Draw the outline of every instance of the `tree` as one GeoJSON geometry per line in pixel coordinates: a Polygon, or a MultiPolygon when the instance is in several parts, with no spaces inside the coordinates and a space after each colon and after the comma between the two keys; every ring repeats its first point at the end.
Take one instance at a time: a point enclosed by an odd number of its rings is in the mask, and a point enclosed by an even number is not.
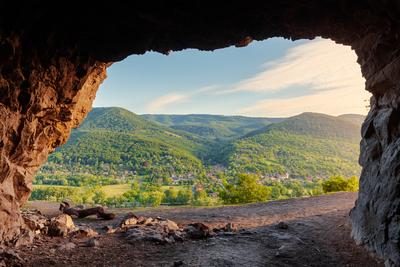
{"type": "Polygon", "coordinates": [[[94,192],[94,195],[92,199],[95,204],[104,204],[106,201],[106,195],[104,191],[100,189],[99,189],[94,192]]]}
{"type": "Polygon", "coordinates": [[[346,179],[342,176],[333,176],[323,182],[322,184],[323,190],[325,193],[332,192],[345,191],[354,192],[358,191],[359,183],[358,178],[354,176],[346,179]]]}
{"type": "Polygon", "coordinates": [[[265,201],[269,199],[272,190],[268,187],[258,183],[258,178],[256,175],[246,174],[239,174],[236,183],[224,183],[224,189],[220,192],[220,196],[224,203],[229,204],[238,204],[245,203],[260,202],[265,201]]]}

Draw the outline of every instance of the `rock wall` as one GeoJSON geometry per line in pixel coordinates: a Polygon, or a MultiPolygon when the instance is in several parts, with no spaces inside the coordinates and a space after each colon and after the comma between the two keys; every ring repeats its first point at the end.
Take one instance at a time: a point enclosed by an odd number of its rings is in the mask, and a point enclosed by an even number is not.
{"type": "Polygon", "coordinates": [[[392,263],[400,265],[399,239],[400,235],[399,219],[400,189],[399,157],[400,143],[400,39],[400,2],[396,0],[318,0],[246,1],[218,2],[209,0],[177,1],[137,1],[133,4],[118,0],[111,3],[97,3],[68,1],[62,6],[32,1],[28,3],[17,1],[0,1],[0,221],[0,244],[18,244],[26,234],[18,209],[29,197],[34,173],[52,150],[66,141],[72,128],[78,125],[89,111],[98,86],[105,77],[105,69],[110,63],[118,61],[131,54],[142,54],[150,50],[167,53],[188,48],[211,50],[232,45],[245,46],[253,40],[261,40],[277,36],[292,39],[323,37],[351,46],[357,54],[363,75],[366,79],[366,89],[372,92],[371,109],[362,129],[360,163],[363,167],[359,198],[351,214],[354,238],[392,263]]]}
{"type": "Polygon", "coordinates": [[[370,102],[370,111],[362,127],[359,162],[362,167],[359,195],[355,205],[350,214],[352,225],[352,235],[358,244],[363,245],[385,259],[387,266],[400,266],[400,82],[400,47],[398,29],[387,24],[387,28],[381,28],[381,33],[368,35],[362,41],[355,45],[366,81],[366,88],[373,93],[370,102]]]}
{"type": "Polygon", "coordinates": [[[0,73],[0,212],[0,245],[17,245],[30,240],[30,236],[24,228],[19,209],[28,200],[32,187],[32,180],[37,169],[46,160],[49,153],[67,140],[72,127],[76,127],[82,120],[90,109],[98,87],[105,77],[107,64],[89,60],[82,60],[71,55],[49,58],[47,62],[42,62],[39,57],[33,55],[25,59],[19,38],[6,38],[0,44],[0,58],[1,62],[0,73]]]}

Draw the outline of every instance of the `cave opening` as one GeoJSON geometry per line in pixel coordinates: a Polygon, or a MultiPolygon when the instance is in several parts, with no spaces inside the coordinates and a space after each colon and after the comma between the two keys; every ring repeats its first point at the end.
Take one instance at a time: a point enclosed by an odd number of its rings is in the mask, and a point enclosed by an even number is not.
{"type": "Polygon", "coordinates": [[[354,176],[359,177],[361,169],[358,163],[361,124],[367,111],[368,92],[361,89],[364,83],[355,54],[350,48],[322,38],[292,42],[279,37],[240,48],[231,47],[211,52],[191,50],[173,53],[167,56],[155,53],[130,57],[108,68],[108,77],[100,88],[92,110],[79,128],[72,131],[69,141],[50,155],[48,160],[37,173],[31,200],[71,201],[75,204],[90,205],[103,205],[113,208],[131,208],[143,206],[174,205],[213,206],[223,204],[241,204],[316,195],[336,191],[357,191],[357,185],[347,188],[336,183],[354,176]],[[259,194],[236,196],[234,190],[226,188],[229,183],[238,186],[238,179],[254,179],[269,190],[259,194]]]}
{"type": "Polygon", "coordinates": [[[289,1],[282,3],[250,3],[237,2],[227,5],[206,2],[166,4],[142,3],[136,5],[134,11],[121,3],[112,6],[100,3],[95,6],[81,4],[78,13],[74,5],[65,6],[62,12],[55,7],[36,3],[23,6],[13,3],[2,3],[0,51],[0,83],[2,92],[0,110],[2,135],[0,165],[3,170],[0,177],[1,188],[0,197],[0,245],[16,245],[31,237],[21,216],[20,207],[27,201],[32,189],[32,180],[37,170],[55,148],[66,142],[72,128],[77,127],[90,110],[97,89],[106,76],[106,68],[132,54],[142,54],[151,50],[165,53],[190,48],[209,50],[231,46],[247,46],[251,40],[263,40],[278,36],[296,40],[303,38],[310,39],[321,36],[352,47],[357,55],[365,83],[365,89],[372,93],[370,104],[371,108],[361,129],[360,162],[362,166],[360,190],[356,204],[350,215],[352,224],[352,238],[386,260],[386,266],[400,264],[400,255],[398,245],[398,189],[399,177],[397,169],[399,131],[398,127],[399,33],[398,18],[400,13],[397,1],[327,1],[289,1]],[[97,19],[107,17],[107,21],[97,19]],[[74,13],[74,20],[69,19],[74,13]]]}

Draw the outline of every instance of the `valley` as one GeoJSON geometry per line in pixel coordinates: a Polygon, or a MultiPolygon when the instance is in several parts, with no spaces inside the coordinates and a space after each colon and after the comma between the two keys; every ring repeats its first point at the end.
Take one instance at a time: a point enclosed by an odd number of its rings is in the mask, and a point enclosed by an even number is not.
{"type": "MultiPolygon", "coordinates": [[[[77,203],[95,203],[118,207],[141,206],[156,206],[161,204],[198,205],[214,205],[228,202],[233,203],[239,202],[231,197],[221,198],[222,195],[237,194],[240,201],[253,202],[322,194],[327,186],[323,186],[327,179],[340,176],[344,183],[351,184],[350,180],[342,177],[357,177],[361,171],[357,161],[359,152],[360,128],[364,117],[356,114],[348,114],[335,117],[316,113],[305,113],[287,118],[256,118],[240,116],[200,115],[138,115],[121,108],[94,108],[79,128],[74,130],[68,142],[51,154],[36,176],[32,200],[52,200],[57,201],[67,198],[77,203]],[[229,186],[239,183],[241,178],[244,183],[264,186],[259,190],[266,192],[260,197],[240,197],[244,192],[229,186]]],[[[342,189],[355,187],[345,185],[342,189]]]]}

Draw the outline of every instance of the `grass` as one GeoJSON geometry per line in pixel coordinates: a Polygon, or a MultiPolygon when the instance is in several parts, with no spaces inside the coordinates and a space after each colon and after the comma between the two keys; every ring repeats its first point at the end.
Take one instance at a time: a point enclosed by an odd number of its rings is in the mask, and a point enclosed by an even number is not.
{"type": "Polygon", "coordinates": [[[119,196],[131,189],[131,185],[129,184],[115,184],[117,185],[112,185],[102,186],[101,188],[104,192],[106,195],[106,197],[110,197],[119,196]]]}
{"type": "MultiPolygon", "coordinates": [[[[101,186],[101,190],[103,190],[106,195],[106,197],[110,197],[119,196],[126,192],[126,191],[130,190],[130,184],[117,184],[115,185],[111,185],[101,186]]],[[[68,187],[72,188],[76,188],[82,191],[86,188],[84,187],[74,187],[70,186],[52,185],[33,185],[33,188],[43,188],[47,187],[64,188],[68,187]]]]}

